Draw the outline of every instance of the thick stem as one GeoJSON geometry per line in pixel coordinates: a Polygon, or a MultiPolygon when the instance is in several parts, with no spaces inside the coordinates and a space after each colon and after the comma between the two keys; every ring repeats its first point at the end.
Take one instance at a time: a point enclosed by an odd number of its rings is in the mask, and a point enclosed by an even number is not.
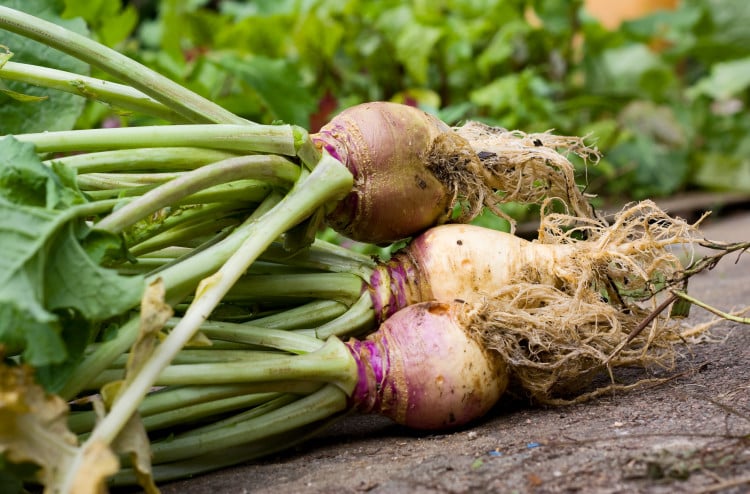
{"type": "MultiPolygon", "coordinates": [[[[189,210],[177,216],[168,218],[155,229],[142,231],[135,234],[125,236],[130,254],[137,257],[154,251],[173,246],[192,246],[208,237],[215,235],[225,229],[230,230],[240,224],[243,209],[236,206],[231,209],[226,208],[232,204],[222,204],[218,203],[216,209],[211,208],[214,204],[189,210]]],[[[253,209],[247,204],[243,204],[244,209],[253,209]]],[[[175,263],[181,262],[175,259],[175,263]]]]}
{"type": "Polygon", "coordinates": [[[63,387],[58,393],[63,399],[70,400],[82,390],[86,388],[90,382],[121,354],[125,352],[132,344],[138,334],[140,319],[137,315],[132,318],[118,330],[116,337],[103,343],[92,353],[86,356],[71,374],[63,387]]]}
{"type": "Polygon", "coordinates": [[[191,146],[248,153],[252,152],[278,154],[293,156],[296,151],[296,131],[290,125],[256,126],[223,124],[203,125],[172,125],[92,129],[22,134],[15,136],[17,140],[34,144],[38,153],[57,152],[80,152],[157,147],[186,147],[191,146]]]}
{"type": "MultiPolygon", "coordinates": [[[[246,395],[271,394],[260,386],[252,385],[237,384],[232,385],[184,386],[160,390],[147,396],[139,407],[138,412],[142,418],[179,411],[183,408],[207,403],[218,400],[246,395]]],[[[91,431],[96,422],[96,411],[73,412],[68,419],[68,427],[74,433],[79,434],[91,431]]],[[[302,389],[313,391],[321,385],[315,382],[316,388],[309,385],[302,389]]]]}
{"type": "Polygon", "coordinates": [[[116,234],[120,233],[125,229],[159,209],[174,203],[201,190],[220,184],[242,179],[265,179],[275,183],[291,183],[299,178],[299,167],[282,157],[271,155],[250,155],[228,159],[190,171],[150,191],[115,211],[97,223],[94,228],[116,234]]]}
{"type": "Polygon", "coordinates": [[[203,333],[210,338],[272,348],[296,354],[302,354],[314,352],[323,346],[323,342],[316,338],[303,335],[284,330],[261,327],[254,324],[241,324],[224,322],[206,321],[200,328],[203,333]]]}
{"type": "Polygon", "coordinates": [[[281,193],[273,192],[261,203],[245,221],[228,235],[223,237],[219,234],[220,240],[216,242],[208,241],[205,248],[199,247],[192,250],[188,255],[178,258],[173,263],[148,277],[146,281],[150,282],[158,278],[163,278],[169,300],[181,300],[188,296],[190,292],[194,290],[199,281],[217,269],[236,252],[256,227],[257,220],[273,209],[282,201],[281,193]]]}
{"type": "Polygon", "coordinates": [[[299,299],[325,299],[334,300],[350,306],[358,300],[365,287],[362,279],[355,275],[347,273],[312,273],[308,274],[277,274],[244,276],[234,285],[225,298],[226,301],[243,300],[279,301],[299,299]]]}
{"type": "Polygon", "coordinates": [[[48,160],[44,163],[50,165],[53,161],[62,163],[71,168],[75,169],[79,175],[87,173],[124,172],[158,169],[163,171],[172,170],[178,171],[191,170],[207,164],[218,162],[236,156],[236,154],[224,151],[194,147],[149,147],[149,148],[106,151],[78,154],[48,160]]]}
{"type": "Polygon", "coordinates": [[[296,266],[313,268],[333,272],[342,272],[356,274],[365,280],[369,280],[376,265],[371,257],[316,238],[312,245],[301,251],[291,253],[285,250],[282,245],[275,243],[271,245],[261,257],[261,259],[273,261],[296,266]]]}
{"type": "Polygon", "coordinates": [[[275,381],[288,381],[295,380],[316,381],[335,384],[348,392],[354,388],[358,377],[355,363],[345,345],[339,339],[331,338],[319,349],[311,353],[270,358],[266,361],[254,360],[250,366],[245,362],[233,362],[166,366],[155,380],[155,385],[198,385],[238,383],[269,383],[275,381]]]}
{"type": "Polygon", "coordinates": [[[221,107],[118,52],[81,35],[77,34],[55,24],[7,7],[0,6],[0,27],[7,30],[37,41],[62,51],[93,65],[125,81],[193,122],[200,123],[227,123],[247,125],[252,123],[235,115],[221,107]]]}
{"type": "Polygon", "coordinates": [[[372,298],[369,292],[365,292],[360,297],[346,312],[339,317],[329,322],[318,326],[313,329],[297,330],[302,334],[309,334],[319,339],[324,340],[331,336],[343,337],[344,336],[355,336],[373,328],[376,324],[376,317],[372,302],[372,298]]]}
{"type": "Polygon", "coordinates": [[[129,174],[96,173],[79,175],[76,177],[78,187],[83,191],[110,190],[114,189],[137,188],[141,188],[144,186],[151,186],[155,187],[159,185],[179,177],[182,174],[178,172],[169,173],[129,174]]]}
{"type": "Polygon", "coordinates": [[[74,94],[124,109],[157,117],[173,123],[188,123],[192,121],[132,87],[64,71],[28,64],[16,63],[8,61],[0,67],[0,78],[58,90],[74,94]]]}
{"type": "MultiPolygon", "coordinates": [[[[303,426],[291,429],[285,432],[264,438],[256,439],[251,442],[237,446],[225,448],[205,454],[179,461],[154,465],[152,474],[156,482],[164,482],[193,476],[259,458],[266,457],[277,452],[288,449],[318,435],[333,422],[338,419],[338,415],[330,418],[303,426]]],[[[137,480],[132,470],[123,470],[112,479],[115,485],[135,484],[137,480]]]]}
{"type": "Polygon", "coordinates": [[[295,429],[330,417],[346,409],[346,394],[336,386],[329,385],[316,392],[275,410],[225,428],[211,430],[201,434],[188,434],[174,438],[169,441],[156,443],[152,447],[154,464],[171,462],[194,456],[196,451],[203,453],[220,450],[242,444],[250,444],[261,439],[295,429]]]}
{"type": "Polygon", "coordinates": [[[183,425],[198,420],[259,405],[278,397],[279,393],[274,392],[270,393],[260,393],[246,394],[213,400],[208,402],[182,407],[178,409],[153,415],[142,419],[143,425],[147,431],[161,430],[170,427],[183,425]]]}
{"type": "Polygon", "coordinates": [[[251,324],[267,328],[286,329],[294,329],[312,327],[322,324],[340,316],[347,311],[347,307],[339,302],[328,300],[316,300],[295,308],[287,310],[281,313],[275,314],[252,320],[251,324]]]}

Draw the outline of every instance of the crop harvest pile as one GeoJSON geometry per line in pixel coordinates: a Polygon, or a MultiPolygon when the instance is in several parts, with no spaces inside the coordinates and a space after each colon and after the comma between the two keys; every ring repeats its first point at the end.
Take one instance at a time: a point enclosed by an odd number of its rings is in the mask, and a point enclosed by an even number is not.
{"type": "MultiPolygon", "coordinates": [[[[26,485],[43,485],[46,492],[73,493],[98,492],[110,485],[135,484],[152,493],[159,482],[201,473],[276,452],[314,435],[349,410],[382,414],[409,427],[440,430],[472,422],[511,392],[546,405],[588,400],[619,385],[592,385],[593,377],[624,367],[669,366],[684,338],[679,319],[689,277],[749,244],[720,244],[703,239],[698,226],[670,216],[650,201],[630,204],[609,219],[594,209],[576,181],[570,154],[595,163],[600,155],[581,138],[507,131],[471,121],[454,128],[416,107],[387,102],[364,103],[342,111],[316,133],[288,124],[263,125],[245,120],[130,59],[60,25],[0,5],[0,30],[60,51],[121,81],[114,83],[71,71],[15,62],[12,43],[0,57],[0,78],[78,95],[158,120],[154,125],[72,130],[72,125],[34,133],[5,127],[0,142],[0,240],[4,253],[0,262],[0,480],[20,493],[26,485]],[[501,205],[511,202],[537,205],[541,213],[537,240],[469,224],[485,209],[502,216],[501,205]],[[389,259],[376,259],[318,238],[326,226],[353,240],[375,244],[405,242],[389,259]],[[694,253],[697,245],[716,249],[714,257],[700,258],[694,253]]],[[[14,104],[26,111],[34,98],[13,91],[14,104]]]]}

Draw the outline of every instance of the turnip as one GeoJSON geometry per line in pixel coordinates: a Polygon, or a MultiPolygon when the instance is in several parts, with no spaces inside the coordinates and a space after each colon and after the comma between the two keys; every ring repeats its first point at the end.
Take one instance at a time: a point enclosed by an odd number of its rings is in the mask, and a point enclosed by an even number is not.
{"type": "MultiPolygon", "coordinates": [[[[598,298],[602,297],[613,306],[638,312],[637,307],[629,307],[649,298],[667,281],[676,277],[683,268],[677,249],[684,245],[689,260],[693,243],[699,240],[697,226],[669,216],[651,201],[644,201],[622,209],[611,224],[603,219],[586,219],[564,214],[545,214],[542,219],[539,238],[531,241],[503,232],[472,225],[458,224],[441,225],[427,230],[387,260],[374,263],[366,258],[318,240],[308,249],[291,256],[276,248],[266,252],[262,258],[310,269],[315,268],[337,273],[277,274],[253,274],[241,278],[230,293],[236,300],[259,301],[265,298],[286,297],[290,299],[319,298],[334,298],[349,304],[365,291],[359,310],[373,310],[373,321],[381,322],[406,305],[427,301],[451,302],[457,300],[474,303],[496,298],[514,285],[525,283],[549,286],[565,294],[598,298]]],[[[315,334],[321,339],[351,327],[334,322],[315,328],[315,334]]]]}
{"type": "Polygon", "coordinates": [[[387,102],[373,102],[354,106],[343,111],[311,137],[316,144],[346,165],[354,176],[355,183],[352,191],[326,216],[331,227],[350,238],[365,242],[380,243],[398,240],[447,221],[467,222],[477,216],[484,205],[499,213],[498,204],[509,201],[540,203],[544,198],[553,197],[560,199],[578,214],[593,218],[594,213],[583,195],[577,188],[571,163],[554,149],[560,147],[588,158],[598,158],[597,152],[585,146],[581,139],[539,134],[528,136],[474,123],[453,129],[432,115],[410,106],[387,102]],[[461,210],[454,218],[456,207],[461,210]]]}

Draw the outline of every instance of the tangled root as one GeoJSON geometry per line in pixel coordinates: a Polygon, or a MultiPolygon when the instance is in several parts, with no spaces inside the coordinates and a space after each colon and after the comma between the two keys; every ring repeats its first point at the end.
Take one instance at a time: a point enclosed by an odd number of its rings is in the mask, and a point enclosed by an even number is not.
{"type": "Polygon", "coordinates": [[[623,209],[610,224],[601,219],[591,219],[552,213],[543,217],[539,243],[566,246],[567,253],[558,258],[558,267],[570,274],[557,286],[536,283],[532,280],[520,279],[484,305],[472,318],[470,325],[479,338],[508,363],[517,385],[537,403],[558,404],[579,401],[618,387],[614,383],[589,393],[581,392],[596,374],[607,371],[611,380],[614,367],[672,367],[675,355],[675,344],[681,341],[678,322],[667,314],[656,311],[658,294],[682,277],[683,265],[672,246],[681,245],[689,249],[698,236],[697,226],[669,216],[649,200],[623,209]]]}
{"type": "Polygon", "coordinates": [[[510,222],[513,230],[515,222],[497,208],[499,204],[510,202],[529,204],[539,204],[549,199],[561,200],[570,211],[583,218],[598,218],[585,195],[576,184],[574,167],[564,154],[574,153],[587,162],[598,163],[600,156],[598,150],[584,144],[583,138],[559,136],[548,133],[527,134],[493,127],[477,122],[469,122],[463,126],[454,129],[456,133],[467,141],[481,162],[481,168],[476,174],[482,178],[485,191],[483,195],[484,205],[510,222]],[[493,192],[500,191],[501,196],[493,192]]]}

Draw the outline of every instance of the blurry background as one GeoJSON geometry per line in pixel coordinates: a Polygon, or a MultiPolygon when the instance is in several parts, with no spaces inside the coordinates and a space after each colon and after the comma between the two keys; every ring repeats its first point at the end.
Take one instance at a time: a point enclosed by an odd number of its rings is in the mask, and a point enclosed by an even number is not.
{"type": "MultiPolygon", "coordinates": [[[[590,136],[604,154],[604,160],[586,170],[587,191],[616,202],[647,197],[664,197],[691,190],[750,193],[750,116],[747,111],[750,93],[750,3],[745,0],[583,0],[565,1],[525,0],[417,0],[409,2],[386,0],[259,0],[255,1],[205,0],[59,0],[64,17],[84,17],[97,39],[124,52],[241,115],[259,122],[285,121],[316,130],[340,109],[366,100],[392,100],[420,106],[454,125],[471,118],[512,129],[590,136]]],[[[78,127],[131,124],[131,116],[114,114],[104,105],[88,104],[78,121],[78,127]]]]}

